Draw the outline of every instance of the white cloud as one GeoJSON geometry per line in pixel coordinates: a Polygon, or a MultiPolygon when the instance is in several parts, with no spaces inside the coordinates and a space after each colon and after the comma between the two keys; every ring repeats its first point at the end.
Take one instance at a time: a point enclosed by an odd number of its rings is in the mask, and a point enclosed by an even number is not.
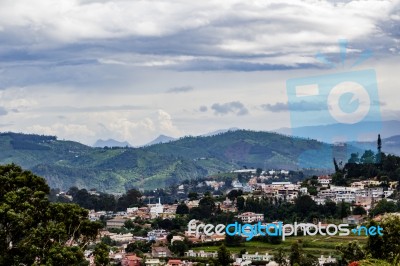
{"type": "Polygon", "coordinates": [[[260,106],[266,103],[287,103],[285,81],[290,78],[326,74],[314,56],[318,52],[326,54],[328,59],[339,57],[338,39],[349,39],[349,62],[366,49],[372,49],[376,57],[364,66],[377,69],[381,97],[388,105],[381,107],[397,111],[395,80],[400,48],[398,24],[399,0],[393,1],[272,1],[208,0],[197,2],[180,0],[174,1],[151,0],[141,1],[113,0],[39,0],[29,4],[23,0],[2,0],[0,4],[0,106],[8,112],[1,117],[2,130],[56,134],[63,138],[69,138],[91,144],[99,138],[111,138],[128,141],[134,145],[146,143],[161,133],[178,137],[187,134],[198,134],[222,128],[236,127],[258,129],[271,129],[289,125],[288,113],[282,112],[269,116],[260,106]]]}

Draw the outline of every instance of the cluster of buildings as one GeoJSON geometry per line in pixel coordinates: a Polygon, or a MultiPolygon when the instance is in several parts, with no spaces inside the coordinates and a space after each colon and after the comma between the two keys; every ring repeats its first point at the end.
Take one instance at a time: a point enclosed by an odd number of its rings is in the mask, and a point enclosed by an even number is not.
{"type": "Polygon", "coordinates": [[[337,203],[344,202],[353,204],[359,206],[361,206],[368,211],[369,210],[374,207],[375,204],[384,198],[390,201],[389,197],[393,194],[396,188],[398,182],[389,182],[387,190],[380,186],[382,181],[372,180],[367,180],[352,182],[349,187],[341,186],[335,186],[331,184],[332,180],[331,177],[323,176],[318,178],[318,182],[321,186],[318,191],[317,195],[312,197],[315,202],[319,204],[323,204],[328,201],[332,201],[337,203]]]}
{"type": "MultiPolygon", "coordinates": [[[[107,236],[122,247],[118,252],[110,252],[110,258],[124,266],[134,266],[138,265],[155,266],[165,265],[170,266],[188,266],[193,264],[190,258],[218,258],[217,251],[189,250],[184,253],[185,260],[175,259],[170,259],[173,255],[167,246],[175,241],[182,241],[187,240],[193,243],[203,243],[221,241],[226,237],[215,234],[210,236],[203,234],[194,234],[188,231],[172,236],[172,239],[166,240],[169,233],[165,230],[152,228],[151,224],[145,222],[154,218],[168,219],[175,218],[178,204],[162,204],[160,200],[158,202],[141,207],[128,208],[126,211],[113,213],[103,211],[97,212],[91,211],[89,215],[91,220],[99,220],[102,216],[107,218],[106,223],[106,229],[102,232],[101,237],[107,236]],[[139,241],[153,241],[158,244],[153,246],[151,252],[142,258],[133,253],[125,253],[124,250],[130,242],[139,241]],[[125,226],[128,220],[136,226],[147,229],[147,236],[135,236],[131,233],[122,234],[112,233],[107,230],[119,229],[125,226]],[[136,224],[137,217],[141,220],[141,224],[136,224]]],[[[332,179],[328,176],[321,176],[316,179],[317,194],[313,193],[312,199],[318,204],[323,204],[328,201],[349,203],[363,207],[368,211],[379,201],[392,195],[396,188],[398,182],[390,182],[385,189],[381,186],[381,182],[374,180],[367,180],[354,182],[348,187],[332,185],[332,179]]],[[[284,170],[263,172],[260,177],[253,168],[235,171],[237,173],[249,173],[253,175],[247,183],[243,184],[237,180],[232,182],[232,189],[242,190],[246,197],[256,195],[274,198],[292,202],[300,195],[309,195],[308,189],[300,183],[278,182],[264,183],[266,180],[284,176],[290,173],[284,170]]],[[[273,261],[273,256],[267,253],[257,253],[251,254],[247,253],[241,254],[232,254],[233,266],[245,266],[250,265],[255,261],[266,261],[268,266],[278,265],[273,261]]],[[[246,224],[265,222],[263,213],[245,212],[238,213],[236,217],[246,224]]],[[[226,199],[218,203],[220,209],[225,212],[238,212],[235,200],[226,199]]],[[[357,225],[365,222],[365,216],[359,215],[353,215],[345,218],[345,223],[357,225]]],[[[204,181],[202,185],[208,186],[213,190],[217,190],[226,185],[223,181],[204,181]]],[[[335,258],[322,256],[318,258],[319,265],[336,262],[335,258]]],[[[199,200],[188,200],[184,201],[189,209],[199,206],[199,200]]],[[[182,184],[178,189],[178,193],[184,193],[184,188],[182,184]]],[[[91,261],[92,257],[88,254],[87,258],[91,261]]]]}

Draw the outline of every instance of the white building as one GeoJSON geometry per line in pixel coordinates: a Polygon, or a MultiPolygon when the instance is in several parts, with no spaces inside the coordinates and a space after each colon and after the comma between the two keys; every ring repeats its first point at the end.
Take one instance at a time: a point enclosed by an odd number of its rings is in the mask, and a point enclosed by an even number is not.
{"type": "Polygon", "coordinates": [[[150,207],[150,215],[152,219],[157,218],[162,212],[163,214],[163,206],[160,201],[160,197],[159,199],[159,202],[156,204],[150,207]]]}
{"type": "Polygon", "coordinates": [[[337,262],[336,258],[332,258],[331,256],[326,257],[325,258],[322,254],[320,258],[318,258],[319,265],[322,266],[327,263],[335,263],[337,262]]]}
{"type": "Polygon", "coordinates": [[[243,260],[258,261],[269,261],[273,259],[273,256],[268,254],[269,253],[262,254],[258,254],[258,252],[257,252],[254,254],[250,254],[247,252],[241,256],[243,260]]]}
{"type": "Polygon", "coordinates": [[[238,214],[238,218],[242,220],[243,223],[253,223],[261,221],[265,220],[264,219],[264,215],[262,214],[251,212],[246,212],[239,215],[238,214]]]}

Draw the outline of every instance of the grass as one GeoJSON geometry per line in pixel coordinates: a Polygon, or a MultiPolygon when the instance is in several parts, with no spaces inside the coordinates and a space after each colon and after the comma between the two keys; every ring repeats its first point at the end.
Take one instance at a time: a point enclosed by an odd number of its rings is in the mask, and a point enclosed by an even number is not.
{"type": "MultiPolygon", "coordinates": [[[[291,246],[293,242],[298,241],[301,243],[304,251],[315,256],[325,255],[329,255],[336,256],[340,254],[336,250],[336,246],[342,244],[346,244],[352,241],[357,240],[361,245],[365,245],[367,241],[367,237],[363,236],[299,236],[295,237],[289,237],[284,241],[279,244],[274,244],[257,241],[248,241],[244,242],[241,246],[237,247],[226,247],[233,253],[238,253],[245,248],[247,252],[252,253],[258,252],[259,253],[268,253],[272,254],[276,252],[278,248],[283,248],[284,252],[289,252],[291,246]]],[[[195,247],[192,249],[197,251],[201,250],[213,252],[218,250],[220,246],[204,246],[200,247],[195,247]]]]}

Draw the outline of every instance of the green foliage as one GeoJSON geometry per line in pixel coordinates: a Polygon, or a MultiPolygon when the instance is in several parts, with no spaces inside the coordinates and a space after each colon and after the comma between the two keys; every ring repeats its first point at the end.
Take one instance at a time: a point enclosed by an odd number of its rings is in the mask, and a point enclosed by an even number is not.
{"type": "Polygon", "coordinates": [[[105,236],[101,238],[101,242],[109,246],[116,246],[117,244],[118,243],[114,240],[112,240],[109,236],[105,236]]]}
{"type": "Polygon", "coordinates": [[[183,256],[186,251],[188,250],[188,245],[183,241],[181,241],[177,240],[179,241],[174,241],[170,246],[170,250],[175,254],[179,256],[183,256]]]}
{"type": "Polygon", "coordinates": [[[342,259],[343,262],[348,263],[364,259],[366,257],[366,253],[365,252],[362,248],[357,241],[352,241],[346,245],[342,244],[336,247],[337,250],[341,253],[342,259]]]}
{"type": "Polygon", "coordinates": [[[355,206],[353,209],[352,214],[355,215],[363,215],[367,214],[366,210],[361,206],[355,206]]]}
{"type": "Polygon", "coordinates": [[[151,248],[152,242],[140,241],[136,241],[128,244],[126,249],[124,250],[128,253],[129,252],[135,252],[135,250],[139,250],[143,252],[144,253],[150,252],[151,250],[151,248]]]}
{"type": "Polygon", "coordinates": [[[189,209],[187,205],[186,204],[182,202],[183,203],[181,203],[177,206],[176,213],[177,214],[178,214],[182,215],[187,214],[189,213],[189,209]]]}
{"type": "MultiPolygon", "coordinates": [[[[290,265],[292,266],[296,265],[301,266],[317,266],[319,265],[318,260],[317,258],[309,254],[304,253],[298,242],[293,242],[291,246],[291,252],[289,257],[290,265]]],[[[281,263],[286,263],[281,259],[280,259],[281,263]]]]}
{"type": "Polygon", "coordinates": [[[396,203],[387,201],[386,199],[381,199],[371,211],[370,209],[370,214],[371,216],[375,216],[379,214],[390,213],[391,213],[399,211],[399,208],[396,203]]]}
{"type": "MultiPolygon", "coordinates": [[[[10,133],[0,134],[0,163],[6,163],[15,162],[39,175],[46,177],[51,187],[58,188],[65,190],[73,186],[88,188],[95,188],[99,191],[116,192],[123,192],[132,188],[138,188],[151,189],[173,185],[188,179],[192,180],[212,174],[229,171],[233,167],[240,168],[244,165],[255,168],[263,165],[268,168],[297,168],[298,163],[306,167],[331,169],[331,157],[330,146],[317,141],[298,138],[292,138],[274,133],[239,130],[209,137],[186,137],[170,143],[159,144],[141,148],[114,148],[110,149],[92,148],[75,142],[58,140],[54,137],[48,137],[10,133]],[[305,158],[298,156],[309,150],[318,150],[318,153],[305,158]]],[[[355,148],[349,147],[350,152],[355,148]]]]}
{"type": "Polygon", "coordinates": [[[282,247],[281,247],[277,249],[279,250],[278,251],[277,253],[274,257],[274,261],[280,266],[288,266],[289,264],[288,262],[285,254],[282,247]]]}
{"type": "Polygon", "coordinates": [[[94,258],[95,264],[97,266],[106,266],[110,265],[109,253],[110,249],[109,246],[108,246],[102,242],[96,244],[93,254],[94,254],[94,258]]]}
{"type": "Polygon", "coordinates": [[[197,192],[189,192],[188,196],[189,200],[197,200],[198,198],[199,197],[197,192]]]}
{"type": "Polygon", "coordinates": [[[225,246],[226,245],[221,245],[221,246],[218,250],[218,257],[217,262],[218,260],[218,265],[222,266],[226,266],[230,265],[230,264],[232,260],[230,256],[231,255],[229,251],[225,246]]]}
{"type": "Polygon", "coordinates": [[[56,203],[50,203],[47,197],[49,189],[44,179],[35,175],[28,171],[24,171],[16,165],[0,166],[0,207],[0,265],[77,265],[84,262],[82,248],[95,239],[102,225],[88,221],[88,211],[74,204],[56,203]]]}
{"type": "MultiPolygon", "coordinates": [[[[390,262],[394,262],[400,255],[400,217],[393,215],[386,215],[379,224],[383,229],[383,236],[375,235],[377,236],[369,236],[367,244],[367,251],[371,254],[373,258],[386,260],[390,262]]],[[[368,226],[377,226],[378,224],[372,220],[368,226]]]]}
{"type": "Polygon", "coordinates": [[[123,211],[130,207],[140,207],[144,204],[143,203],[141,199],[142,195],[141,192],[135,189],[130,189],[128,192],[118,199],[118,200],[116,208],[118,210],[123,211]]]}
{"type": "Polygon", "coordinates": [[[229,247],[237,247],[242,245],[243,240],[242,236],[238,235],[233,235],[233,236],[226,234],[225,237],[225,245],[229,247]]]}

